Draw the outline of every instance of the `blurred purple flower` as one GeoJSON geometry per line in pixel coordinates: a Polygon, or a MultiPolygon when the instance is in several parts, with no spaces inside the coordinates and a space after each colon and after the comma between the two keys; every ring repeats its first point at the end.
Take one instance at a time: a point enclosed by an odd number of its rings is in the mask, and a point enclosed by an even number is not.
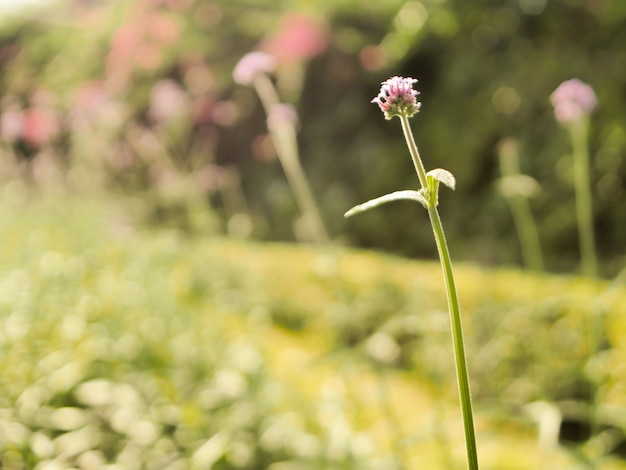
{"type": "Polygon", "coordinates": [[[272,72],[276,66],[276,59],[270,54],[262,52],[252,52],[243,56],[237,64],[233,72],[233,77],[236,83],[243,85],[250,85],[258,74],[272,72]]]}
{"type": "Polygon", "coordinates": [[[566,124],[574,122],[579,120],[594,110],[597,105],[597,99],[593,89],[588,85],[577,79],[571,79],[562,83],[551,95],[550,99],[554,107],[555,115],[556,119],[561,123],[566,124]]]}
{"type": "Polygon", "coordinates": [[[291,104],[280,103],[272,106],[267,117],[267,124],[269,129],[274,129],[285,125],[296,126],[298,122],[298,116],[296,110],[291,104]]]}
{"type": "Polygon", "coordinates": [[[419,80],[411,78],[395,76],[383,82],[379,94],[370,102],[378,104],[384,114],[386,119],[389,120],[395,116],[401,117],[402,116],[410,117],[419,112],[421,105],[417,100],[418,91],[413,90],[412,86],[419,80]]]}
{"type": "Polygon", "coordinates": [[[363,47],[359,53],[359,58],[362,65],[366,70],[373,71],[381,70],[388,62],[388,57],[384,47],[377,45],[371,45],[371,44],[363,47]]]}
{"type": "Polygon", "coordinates": [[[156,83],[151,91],[150,108],[149,112],[152,119],[159,123],[166,123],[188,114],[189,110],[189,101],[187,95],[178,83],[170,79],[163,79],[156,83]]]}

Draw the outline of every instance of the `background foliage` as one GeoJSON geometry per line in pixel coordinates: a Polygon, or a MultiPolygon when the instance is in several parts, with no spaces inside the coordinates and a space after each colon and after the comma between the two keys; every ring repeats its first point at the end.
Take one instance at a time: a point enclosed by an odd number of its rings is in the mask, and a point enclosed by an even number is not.
{"type": "MultiPolygon", "coordinates": [[[[27,189],[12,183],[3,190],[0,223],[0,457],[1,468],[160,469],[362,469],[461,468],[464,457],[445,298],[438,265],[334,248],[319,251],[293,245],[255,244],[220,238],[191,238],[172,230],[147,230],[133,226],[126,202],[82,200],[27,202],[27,189]]],[[[626,352],[623,284],[530,275],[511,270],[485,271],[475,265],[457,265],[459,293],[463,300],[482,469],[578,468],[588,464],[604,470],[624,468],[625,416],[623,363],[626,352]]]]}
{"type": "Polygon", "coordinates": [[[591,145],[595,224],[604,276],[616,274],[624,264],[625,206],[624,70],[626,9],[620,1],[525,0],[491,2],[387,1],[364,5],[351,2],[304,2],[145,0],[134,2],[69,2],[19,21],[5,21],[2,37],[2,97],[5,179],[25,174],[36,181],[56,179],[72,187],[91,188],[95,186],[143,192],[147,219],[203,231],[217,229],[262,239],[291,240],[297,210],[267,136],[263,115],[253,90],[233,85],[230,72],[242,54],[260,47],[278,56],[277,84],[284,99],[298,106],[302,159],[335,240],[413,256],[430,257],[434,252],[421,209],[398,204],[344,223],[341,215],[351,205],[392,190],[416,186],[398,126],[384,121],[375,106],[367,104],[377,92],[379,82],[394,73],[419,77],[423,112],[412,121],[427,166],[449,168],[459,179],[457,193],[446,195],[442,207],[454,256],[487,264],[519,263],[521,258],[511,217],[498,189],[497,147],[503,138],[512,137],[520,142],[522,172],[538,179],[543,191],[532,201],[549,270],[574,270],[578,259],[569,143],[565,132],[554,122],[548,96],[562,80],[576,76],[594,86],[601,103],[592,120],[591,145]],[[27,123],[25,131],[17,131],[20,112],[27,123]]]}

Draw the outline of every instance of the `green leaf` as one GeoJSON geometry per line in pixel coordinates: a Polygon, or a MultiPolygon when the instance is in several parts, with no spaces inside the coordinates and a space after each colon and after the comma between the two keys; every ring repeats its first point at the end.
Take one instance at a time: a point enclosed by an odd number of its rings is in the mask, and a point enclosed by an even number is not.
{"type": "Polygon", "coordinates": [[[455,189],[456,182],[455,178],[452,173],[444,169],[439,168],[431,170],[427,173],[427,177],[432,178],[442,183],[453,190],[455,189]]]}
{"type": "Polygon", "coordinates": [[[343,217],[350,217],[354,215],[376,207],[389,202],[400,200],[411,200],[416,201],[423,205],[425,208],[428,207],[428,202],[422,192],[411,190],[401,190],[403,191],[398,191],[376,198],[354,207],[345,213],[343,217]]]}

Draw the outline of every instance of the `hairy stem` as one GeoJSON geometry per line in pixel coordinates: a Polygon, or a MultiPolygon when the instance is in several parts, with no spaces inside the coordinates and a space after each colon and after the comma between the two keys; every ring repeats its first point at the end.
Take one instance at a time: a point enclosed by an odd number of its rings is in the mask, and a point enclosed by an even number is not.
{"type": "MultiPolygon", "coordinates": [[[[461,316],[451,260],[439,214],[434,201],[429,201],[428,212],[436,242],[445,282],[451,324],[457,379],[465,436],[468,465],[469,470],[478,470],[478,463],[471,396],[463,336],[461,316]]],[[[406,116],[400,116],[405,137],[422,188],[428,188],[427,176],[406,116]]]]}
{"type": "Polygon", "coordinates": [[[451,323],[455,360],[457,379],[463,419],[469,470],[478,470],[477,450],[476,445],[470,386],[466,359],[460,310],[451,260],[439,214],[435,206],[430,206],[428,210],[429,216],[433,229],[446,286],[446,291],[451,323]]]}
{"type": "Polygon", "coordinates": [[[424,188],[428,187],[425,169],[413,137],[408,118],[405,116],[400,116],[403,131],[417,175],[419,179],[420,185],[424,188]]]}

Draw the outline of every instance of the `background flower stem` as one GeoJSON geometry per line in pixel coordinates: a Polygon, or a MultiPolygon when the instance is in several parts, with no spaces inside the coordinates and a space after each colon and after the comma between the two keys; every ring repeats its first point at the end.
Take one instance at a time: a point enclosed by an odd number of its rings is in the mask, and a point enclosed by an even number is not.
{"type": "MultiPolygon", "coordinates": [[[[467,366],[459,304],[451,260],[439,214],[435,204],[431,203],[428,208],[428,212],[435,238],[444,277],[452,331],[457,379],[464,427],[468,465],[469,470],[478,470],[478,464],[473,415],[470,387],[467,366]]],[[[408,117],[400,116],[403,130],[415,168],[423,188],[427,188],[427,180],[426,173],[409,125],[408,117]]]]}
{"type": "Polygon", "coordinates": [[[593,277],[598,276],[597,260],[595,248],[595,239],[593,225],[593,217],[589,170],[589,157],[587,141],[587,134],[588,124],[586,120],[573,123],[568,127],[572,142],[574,169],[574,178],[576,197],[576,208],[581,260],[581,271],[583,275],[593,277]]]}
{"type": "MultiPolygon", "coordinates": [[[[297,203],[302,213],[309,240],[318,243],[325,244],[329,242],[329,238],[314,196],[299,160],[296,132],[293,125],[285,122],[273,129],[269,129],[277,154],[297,203]]],[[[280,103],[275,87],[268,76],[264,74],[258,74],[253,83],[267,116],[269,117],[273,106],[280,103]]]]}
{"type": "MultiPolygon", "coordinates": [[[[512,193],[509,191],[503,191],[506,200],[510,208],[514,223],[519,238],[523,261],[526,268],[539,272],[544,270],[543,258],[538,229],[532,214],[531,208],[527,196],[519,193],[512,193]]],[[[519,178],[521,174],[519,163],[518,144],[511,139],[501,144],[499,148],[499,160],[500,168],[503,179],[519,178]]]]}

